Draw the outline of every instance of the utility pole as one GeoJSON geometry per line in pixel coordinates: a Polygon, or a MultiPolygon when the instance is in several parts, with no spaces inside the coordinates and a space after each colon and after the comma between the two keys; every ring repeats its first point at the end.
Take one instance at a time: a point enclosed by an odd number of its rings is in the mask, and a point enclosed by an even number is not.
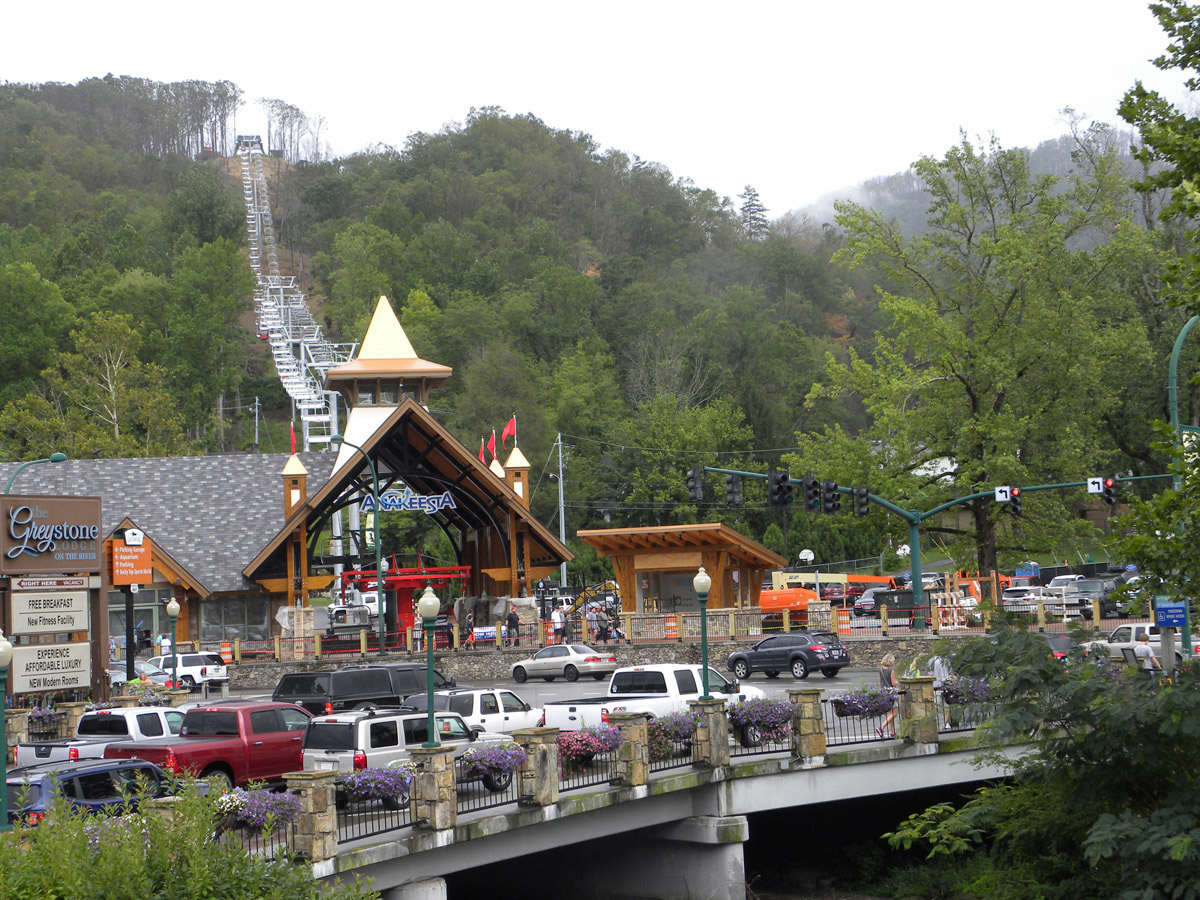
{"type": "MultiPolygon", "coordinates": [[[[561,433],[558,433],[556,441],[558,450],[558,510],[560,542],[565,545],[566,537],[564,493],[563,478],[563,449],[561,433]]],[[[566,587],[567,581],[567,562],[563,561],[560,567],[560,587],[566,587]]]]}

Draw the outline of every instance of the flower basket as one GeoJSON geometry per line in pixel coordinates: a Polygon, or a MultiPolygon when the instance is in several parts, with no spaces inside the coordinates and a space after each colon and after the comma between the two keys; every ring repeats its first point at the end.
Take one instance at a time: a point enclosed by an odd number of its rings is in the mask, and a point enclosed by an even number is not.
{"type": "Polygon", "coordinates": [[[463,754],[460,761],[462,776],[467,779],[482,779],[484,786],[494,792],[503,791],[510,785],[514,773],[524,765],[526,758],[525,750],[515,743],[507,742],[500,744],[495,744],[469,748],[463,754]]]}
{"type": "Polygon", "coordinates": [[[279,793],[266,790],[252,790],[236,789],[221,795],[215,802],[218,833],[236,828],[251,832],[274,831],[289,825],[299,817],[302,804],[299,796],[287,792],[279,793]]]}
{"type": "Polygon", "coordinates": [[[28,731],[31,736],[43,737],[56,735],[63,720],[63,715],[53,710],[35,706],[29,712],[27,722],[28,731]]]}
{"type": "Polygon", "coordinates": [[[658,762],[668,759],[683,746],[688,747],[698,727],[699,717],[690,713],[677,713],[651,720],[647,727],[650,761],[658,762]]]}
{"type": "Polygon", "coordinates": [[[589,764],[597,753],[612,752],[620,746],[621,741],[619,729],[609,726],[586,727],[577,731],[560,731],[557,737],[559,757],[564,767],[570,769],[577,769],[589,764]]]}
{"type": "Polygon", "coordinates": [[[835,714],[839,717],[876,717],[885,715],[895,706],[895,689],[877,687],[849,691],[832,699],[831,703],[835,714]]]}
{"type": "Polygon", "coordinates": [[[338,777],[338,785],[343,788],[343,794],[347,802],[381,801],[393,807],[402,805],[407,799],[414,772],[412,765],[397,765],[385,768],[368,768],[338,777]]]}
{"type": "Polygon", "coordinates": [[[952,706],[988,702],[995,700],[997,692],[995,688],[986,678],[966,676],[956,676],[947,680],[942,686],[942,698],[944,703],[952,706]]]}
{"type": "Polygon", "coordinates": [[[734,705],[728,709],[729,724],[739,736],[741,743],[748,747],[757,746],[763,743],[783,740],[791,733],[793,710],[791,704],[785,700],[756,699],[734,705]]]}

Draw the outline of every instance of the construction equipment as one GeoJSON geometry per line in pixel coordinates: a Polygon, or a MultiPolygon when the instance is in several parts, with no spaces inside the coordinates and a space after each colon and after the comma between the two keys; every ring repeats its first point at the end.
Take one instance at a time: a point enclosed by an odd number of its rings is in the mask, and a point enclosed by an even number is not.
{"type": "Polygon", "coordinates": [[[586,587],[579,593],[570,607],[566,610],[566,615],[572,615],[594,597],[605,592],[611,592],[619,596],[619,587],[613,580],[606,580],[606,581],[586,587]]]}

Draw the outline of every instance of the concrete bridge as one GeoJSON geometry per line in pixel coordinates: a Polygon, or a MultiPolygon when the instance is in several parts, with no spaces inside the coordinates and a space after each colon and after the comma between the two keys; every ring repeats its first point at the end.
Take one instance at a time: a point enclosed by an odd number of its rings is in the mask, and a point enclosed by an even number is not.
{"type": "MultiPolygon", "coordinates": [[[[793,713],[790,734],[747,749],[731,739],[725,709],[719,701],[693,704],[701,723],[686,752],[666,761],[650,762],[645,716],[613,716],[623,742],[608,758],[595,760],[601,774],[572,781],[560,771],[555,730],[536,729],[514,735],[526,750],[526,762],[515,781],[510,803],[472,812],[473,790],[463,783],[450,750],[422,750],[409,804],[410,825],[360,839],[348,834],[344,809],[332,842],[321,839],[338,819],[332,775],[306,773],[303,782],[289,785],[306,799],[296,847],[313,860],[314,876],[323,880],[368,877],[387,900],[446,900],[444,876],[482,866],[601,839],[616,839],[620,851],[601,860],[586,852],[575,855],[568,870],[541,873],[522,867],[519,878],[529,897],[553,890],[583,900],[608,900],[638,896],[685,900],[745,898],[744,843],[749,837],[749,814],[935,787],[966,786],[1008,774],[1001,765],[975,766],[979,739],[969,725],[949,725],[928,678],[902,679],[900,739],[880,739],[871,723],[849,727],[834,716],[816,688],[789,692],[793,713]]],[[[1024,747],[1007,747],[1010,759],[1024,752],[1024,747]]]]}

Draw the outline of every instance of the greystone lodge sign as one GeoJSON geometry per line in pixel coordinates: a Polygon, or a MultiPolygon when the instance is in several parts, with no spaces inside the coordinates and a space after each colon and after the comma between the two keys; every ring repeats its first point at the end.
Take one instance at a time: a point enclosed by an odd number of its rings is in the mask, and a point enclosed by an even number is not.
{"type": "Polygon", "coordinates": [[[8,575],[46,573],[100,573],[102,564],[101,511],[100,498],[72,498],[37,496],[4,496],[0,502],[0,574],[8,575]]]}

